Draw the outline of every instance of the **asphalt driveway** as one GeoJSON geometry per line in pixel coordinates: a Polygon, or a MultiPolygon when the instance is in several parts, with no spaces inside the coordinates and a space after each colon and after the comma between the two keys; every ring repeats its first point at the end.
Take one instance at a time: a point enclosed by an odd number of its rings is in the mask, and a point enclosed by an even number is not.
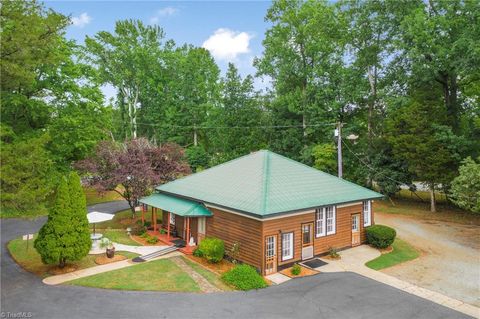
{"type": "MultiPolygon", "coordinates": [[[[38,277],[25,271],[12,260],[6,249],[6,242],[23,234],[36,232],[45,221],[45,217],[32,221],[13,219],[1,220],[1,304],[2,318],[12,317],[20,312],[24,313],[23,317],[40,318],[370,318],[466,318],[466,316],[450,309],[353,273],[323,273],[315,276],[295,279],[284,284],[256,291],[206,294],[147,292],[105,290],[72,286],[45,286],[38,277]]],[[[95,210],[112,213],[118,208],[113,208],[111,203],[95,205],[95,210]]]]}

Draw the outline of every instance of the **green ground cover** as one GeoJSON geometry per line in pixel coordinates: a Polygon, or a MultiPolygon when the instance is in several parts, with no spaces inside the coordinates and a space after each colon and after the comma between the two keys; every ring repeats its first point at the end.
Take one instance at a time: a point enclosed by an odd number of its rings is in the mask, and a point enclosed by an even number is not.
{"type": "Polygon", "coordinates": [[[200,292],[200,288],[193,279],[173,262],[168,259],[162,259],[154,261],[140,264],[125,268],[78,279],[68,282],[68,284],[75,285],[102,288],[125,290],[153,290],[185,292],[200,292]]]}
{"type": "Polygon", "coordinates": [[[220,279],[218,275],[214,273],[195,262],[190,260],[190,259],[183,257],[182,257],[185,262],[186,263],[194,270],[202,276],[210,283],[216,287],[224,291],[233,290],[232,288],[227,285],[220,279]]]}
{"type": "MultiPolygon", "coordinates": [[[[24,241],[21,237],[10,241],[7,245],[7,249],[15,261],[26,270],[44,278],[48,276],[53,275],[52,270],[56,265],[46,265],[42,263],[41,258],[33,246],[33,240],[28,240],[28,248],[27,245],[27,241],[24,241]]],[[[73,265],[78,269],[83,269],[95,266],[97,266],[94,260],[99,255],[88,255],[79,261],[73,262],[69,262],[68,265],[73,265]]],[[[130,259],[138,256],[138,254],[128,252],[118,251],[116,254],[122,255],[130,259]]],[[[36,239],[36,233],[34,237],[36,239]]]]}
{"type": "Polygon", "coordinates": [[[375,270],[379,270],[390,267],[416,258],[419,256],[419,252],[416,249],[406,242],[398,238],[392,243],[393,251],[389,253],[382,255],[366,263],[366,266],[370,268],[375,270]]]}

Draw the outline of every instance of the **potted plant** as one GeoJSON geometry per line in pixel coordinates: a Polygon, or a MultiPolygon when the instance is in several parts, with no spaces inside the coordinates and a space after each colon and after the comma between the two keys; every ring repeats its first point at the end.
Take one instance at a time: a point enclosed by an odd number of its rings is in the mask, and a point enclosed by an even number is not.
{"type": "Polygon", "coordinates": [[[100,242],[100,247],[102,248],[106,248],[106,254],[107,258],[113,258],[115,253],[115,248],[113,244],[109,239],[105,238],[100,242]]]}

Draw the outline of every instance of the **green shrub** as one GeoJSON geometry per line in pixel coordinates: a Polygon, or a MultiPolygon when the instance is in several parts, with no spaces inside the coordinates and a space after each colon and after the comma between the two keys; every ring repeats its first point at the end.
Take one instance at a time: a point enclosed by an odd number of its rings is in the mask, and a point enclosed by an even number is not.
{"type": "Polygon", "coordinates": [[[144,224],[145,227],[147,228],[151,227],[152,223],[149,221],[145,221],[144,224]]]}
{"type": "Polygon", "coordinates": [[[296,276],[300,274],[301,273],[301,269],[300,265],[296,264],[295,263],[291,269],[291,274],[296,276]]]}
{"type": "Polygon", "coordinates": [[[196,248],[193,253],[194,256],[199,257],[203,257],[203,254],[199,248],[196,248]]]}
{"type": "Polygon", "coordinates": [[[158,238],[153,236],[148,236],[146,241],[148,242],[146,243],[154,244],[158,242],[158,238]]]}
{"type": "Polygon", "coordinates": [[[151,236],[146,232],[144,232],[144,233],[140,235],[140,237],[145,238],[147,238],[151,236]]]}
{"type": "Polygon", "coordinates": [[[340,258],[340,254],[339,256],[338,251],[335,247],[329,247],[328,254],[331,258],[336,259],[340,258]]]}
{"type": "Polygon", "coordinates": [[[160,230],[160,234],[166,234],[167,232],[165,229],[161,228],[160,230]]]}
{"type": "Polygon", "coordinates": [[[199,248],[200,252],[209,262],[214,263],[218,263],[223,259],[225,251],[224,248],[224,242],[217,238],[211,237],[207,237],[200,242],[199,248]]]}
{"type": "Polygon", "coordinates": [[[140,224],[138,226],[137,224],[132,227],[131,234],[139,236],[141,236],[146,233],[146,227],[140,224]]]}
{"type": "Polygon", "coordinates": [[[387,226],[381,225],[374,225],[366,228],[367,242],[374,247],[379,248],[386,248],[391,245],[394,241],[396,236],[396,231],[392,228],[387,226]]]}
{"type": "Polygon", "coordinates": [[[249,265],[241,264],[243,265],[238,265],[234,268],[228,271],[222,275],[222,280],[228,284],[240,290],[247,290],[265,288],[267,285],[262,276],[257,273],[256,269],[249,265]]]}

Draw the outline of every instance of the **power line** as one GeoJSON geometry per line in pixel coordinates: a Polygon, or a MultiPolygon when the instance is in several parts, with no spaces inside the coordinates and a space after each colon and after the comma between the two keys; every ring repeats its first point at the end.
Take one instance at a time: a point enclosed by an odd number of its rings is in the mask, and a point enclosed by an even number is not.
{"type": "Polygon", "coordinates": [[[299,128],[314,127],[318,127],[336,125],[336,123],[321,123],[302,125],[303,124],[295,125],[271,125],[249,126],[200,126],[190,125],[186,126],[178,125],[169,125],[150,123],[141,123],[141,122],[136,125],[143,125],[164,128],[173,128],[196,129],[242,129],[265,128],[263,129],[272,128],[299,128]]]}
{"type": "Polygon", "coordinates": [[[342,141],[345,146],[346,146],[347,150],[351,153],[365,166],[376,173],[377,174],[382,175],[386,178],[397,183],[401,185],[405,185],[410,186],[411,184],[412,183],[407,183],[396,180],[386,175],[386,173],[383,173],[379,172],[374,168],[367,163],[366,163],[354,152],[350,148],[347,143],[343,140],[342,141]]]}

